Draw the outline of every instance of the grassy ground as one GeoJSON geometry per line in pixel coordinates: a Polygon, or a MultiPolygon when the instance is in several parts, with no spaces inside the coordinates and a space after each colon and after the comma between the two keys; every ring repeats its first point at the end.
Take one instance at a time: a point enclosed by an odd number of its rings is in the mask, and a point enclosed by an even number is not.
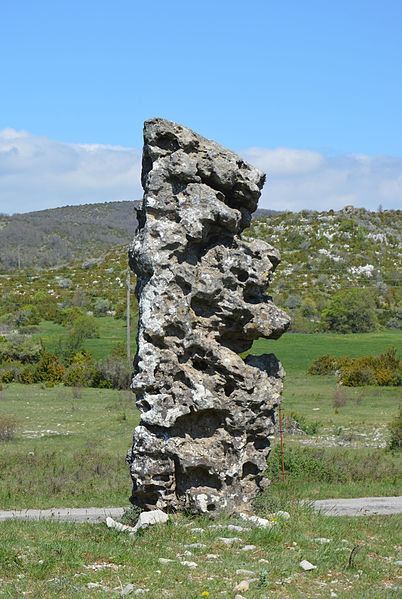
{"type": "MultiPolygon", "coordinates": [[[[244,594],[250,599],[317,597],[337,597],[341,599],[393,598],[398,596],[397,574],[401,569],[394,563],[400,556],[397,516],[345,518],[324,517],[296,504],[287,504],[291,519],[279,522],[269,530],[251,528],[234,532],[224,528],[217,530],[209,528],[211,522],[200,518],[191,519],[183,515],[174,516],[168,524],[149,529],[134,539],[126,534],[107,529],[104,524],[94,525],[43,522],[27,523],[7,521],[0,526],[0,589],[5,597],[57,597],[61,598],[121,596],[127,584],[133,584],[133,590],[144,589],[140,595],[152,599],[166,596],[181,599],[234,597],[234,586],[245,580],[251,580],[249,590],[244,594]],[[308,572],[302,572],[299,564],[305,558],[318,568],[308,572]],[[240,539],[228,547],[218,537],[235,537],[240,539]],[[195,562],[193,569],[180,561],[195,562]],[[200,542],[202,547],[185,547],[200,542]],[[330,540],[321,544],[317,539],[324,538],[330,540]],[[162,564],[159,558],[173,560],[162,564]],[[354,547],[355,551],[349,567],[349,560],[354,547]],[[252,546],[248,551],[242,550],[247,544],[252,546]],[[235,573],[241,569],[251,573],[235,573]]],[[[222,517],[213,524],[227,525],[229,521],[222,517]]],[[[234,524],[245,526],[243,521],[229,520],[234,524]]]]}
{"type": "MultiPolygon", "coordinates": [[[[275,343],[264,341],[255,344],[255,353],[275,351],[287,370],[283,406],[284,417],[295,415],[312,434],[285,437],[286,484],[281,481],[278,442],[275,438],[267,474],[274,483],[258,500],[256,508],[263,517],[285,508],[292,517],[269,530],[230,531],[210,529],[206,519],[175,515],[168,525],[151,529],[134,539],[101,526],[45,522],[5,522],[0,525],[0,592],[6,597],[108,597],[121,595],[126,584],[134,584],[133,589],[150,589],[142,595],[154,599],[164,596],[180,599],[234,597],[233,586],[246,578],[256,579],[245,593],[248,599],[314,597],[389,598],[398,596],[396,559],[400,559],[399,516],[346,518],[324,517],[297,503],[301,497],[320,498],[342,496],[391,495],[400,493],[401,454],[387,452],[382,446],[386,441],[386,426],[396,411],[400,390],[393,388],[344,389],[341,396],[334,377],[315,377],[304,374],[311,360],[324,352],[352,356],[380,352],[399,342],[393,332],[369,335],[344,336],[324,335],[289,335],[275,343]],[[302,572],[299,563],[304,558],[318,567],[310,572],[302,572]],[[238,536],[241,540],[228,547],[217,537],[238,536]],[[185,549],[184,545],[198,542],[206,547],[185,549]],[[352,549],[360,546],[349,568],[348,562],[352,549]],[[194,569],[179,562],[184,560],[197,563],[194,569]],[[235,574],[238,569],[251,570],[253,574],[235,574]],[[331,542],[321,544],[313,539],[325,537],[331,542]],[[242,551],[244,545],[255,545],[250,551],[242,551]],[[159,558],[174,560],[160,564],[159,558]],[[201,527],[204,532],[190,530],[201,527]]],[[[15,438],[0,446],[0,507],[4,509],[38,507],[129,505],[130,479],[123,459],[139,416],[132,393],[122,391],[9,384],[0,391],[0,425],[7,418],[15,420],[15,438]]],[[[108,344],[114,344],[124,332],[119,322],[106,318],[99,321],[109,331],[108,344]]],[[[42,322],[48,334],[46,343],[52,343],[61,330],[42,322]]],[[[103,332],[97,346],[98,358],[102,357],[103,332]]],[[[228,524],[223,515],[215,523],[228,524]]]]}
{"type": "Polygon", "coordinates": [[[133,431],[139,420],[139,414],[135,406],[135,397],[128,391],[66,388],[60,385],[50,389],[35,385],[27,386],[12,384],[0,391],[0,427],[2,416],[12,417],[16,423],[16,434],[14,440],[1,443],[0,464],[0,504],[3,509],[9,508],[67,506],[94,506],[127,504],[130,487],[130,480],[124,458],[131,441],[133,431]]]}
{"type": "MultiPolygon", "coordinates": [[[[99,338],[87,339],[84,343],[84,348],[90,350],[96,360],[101,360],[111,353],[112,349],[119,343],[126,343],[126,322],[123,320],[117,320],[109,316],[96,319],[99,326],[99,338]]],[[[42,321],[39,326],[35,337],[41,338],[46,348],[52,352],[56,351],[60,340],[64,340],[68,332],[67,328],[50,321],[42,321]]],[[[136,335],[136,323],[134,323],[131,329],[131,351],[134,356],[136,349],[135,337],[136,335]]]]}
{"type": "Polygon", "coordinates": [[[402,336],[400,331],[384,330],[375,333],[355,334],[316,334],[312,335],[300,334],[286,334],[276,341],[260,339],[255,342],[251,351],[253,354],[274,353],[282,363],[289,377],[295,374],[304,374],[314,358],[324,354],[329,353],[338,357],[342,356],[357,357],[364,355],[376,355],[395,345],[401,354],[402,348],[402,336]]]}

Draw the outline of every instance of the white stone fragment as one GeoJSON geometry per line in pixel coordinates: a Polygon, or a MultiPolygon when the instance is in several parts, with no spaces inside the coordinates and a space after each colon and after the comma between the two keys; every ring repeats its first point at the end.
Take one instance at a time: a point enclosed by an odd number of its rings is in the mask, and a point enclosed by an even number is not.
{"type": "Polygon", "coordinates": [[[167,558],[159,558],[159,562],[163,564],[171,563],[175,561],[174,560],[167,558]]]}
{"type": "Polygon", "coordinates": [[[331,539],[325,538],[323,537],[313,538],[314,541],[320,544],[326,544],[331,542],[331,539]]]}
{"type": "Polygon", "coordinates": [[[205,532],[204,529],[200,528],[191,528],[190,531],[195,534],[198,533],[203,533],[205,532]]]}
{"type": "Polygon", "coordinates": [[[251,576],[255,573],[254,572],[250,570],[243,569],[239,569],[235,571],[236,575],[251,576]]]}
{"type": "Polygon", "coordinates": [[[144,529],[152,525],[162,523],[166,523],[168,520],[168,515],[164,512],[160,510],[152,510],[154,511],[143,512],[141,513],[137,522],[133,530],[136,532],[140,529],[144,529]]]}
{"type": "Polygon", "coordinates": [[[184,560],[185,561],[181,561],[180,564],[188,567],[192,569],[196,568],[197,566],[197,564],[196,563],[192,561],[188,561],[184,560]]]}
{"type": "Polygon", "coordinates": [[[198,548],[201,549],[206,548],[206,545],[201,543],[191,543],[193,544],[184,545],[182,546],[186,549],[194,549],[198,548]]]}
{"type": "Polygon", "coordinates": [[[218,537],[218,541],[219,540],[227,545],[230,545],[236,542],[241,542],[242,540],[241,538],[237,537],[232,537],[228,538],[224,537],[218,537]]]}
{"type": "Polygon", "coordinates": [[[246,545],[240,549],[242,550],[240,551],[251,551],[257,548],[256,547],[255,545],[246,545]]]}
{"type": "Polygon", "coordinates": [[[304,571],[308,571],[316,569],[317,567],[306,560],[302,560],[299,565],[304,571]]]}
{"type": "Polygon", "coordinates": [[[128,526],[116,521],[112,518],[107,516],[106,520],[106,524],[108,528],[114,529],[120,532],[126,531],[129,532],[134,532],[136,528],[128,526]]]}
{"type": "Polygon", "coordinates": [[[275,523],[269,520],[255,516],[249,516],[245,514],[240,514],[240,517],[244,520],[251,522],[257,526],[263,528],[271,528],[275,523]]]}

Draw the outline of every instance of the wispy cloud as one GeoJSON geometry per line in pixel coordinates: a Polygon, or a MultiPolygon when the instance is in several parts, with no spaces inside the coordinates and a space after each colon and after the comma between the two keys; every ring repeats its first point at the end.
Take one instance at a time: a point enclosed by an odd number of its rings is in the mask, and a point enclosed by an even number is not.
{"type": "Polygon", "coordinates": [[[402,158],[381,155],[373,156],[357,154],[329,157],[317,152],[284,148],[269,149],[263,148],[250,148],[239,153],[245,158],[269,174],[260,203],[261,207],[282,210],[286,209],[296,211],[304,208],[320,210],[339,209],[347,204],[374,209],[380,204],[385,208],[402,208],[402,158]]]}
{"type": "Polygon", "coordinates": [[[24,131],[17,132],[12,129],[0,130],[0,210],[7,213],[21,212],[51,208],[57,206],[140,198],[142,194],[140,182],[141,158],[140,150],[115,146],[80,144],[70,144],[31,135],[24,131]]]}
{"type": "MultiPolygon", "coordinates": [[[[58,206],[128,199],[140,199],[142,195],[140,183],[141,150],[116,146],[81,144],[70,144],[32,135],[27,132],[4,129],[0,134],[0,211],[10,213],[44,209],[58,206]]],[[[332,157],[315,151],[286,148],[250,148],[239,152],[246,159],[269,174],[260,203],[260,207],[282,210],[319,209],[338,209],[347,204],[375,209],[381,204],[386,208],[400,208],[402,204],[402,157],[370,156],[358,154],[332,157]]]]}

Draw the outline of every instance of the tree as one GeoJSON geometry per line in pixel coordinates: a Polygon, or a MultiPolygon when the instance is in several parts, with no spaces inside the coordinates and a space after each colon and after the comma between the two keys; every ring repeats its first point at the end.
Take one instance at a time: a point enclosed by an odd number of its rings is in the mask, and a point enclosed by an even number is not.
{"type": "Polygon", "coordinates": [[[378,325],[374,299],[371,293],[364,289],[356,289],[343,290],[335,294],[330,301],[328,308],[323,310],[321,314],[321,324],[324,330],[327,330],[342,333],[357,333],[368,332],[376,330],[378,325]]]}

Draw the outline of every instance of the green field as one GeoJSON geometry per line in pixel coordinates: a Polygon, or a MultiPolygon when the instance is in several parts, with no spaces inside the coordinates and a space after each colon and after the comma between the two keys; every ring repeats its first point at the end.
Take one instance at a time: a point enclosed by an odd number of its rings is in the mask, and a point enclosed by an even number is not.
{"type": "MultiPolygon", "coordinates": [[[[91,352],[95,360],[102,360],[109,355],[118,342],[126,344],[126,324],[125,320],[117,320],[109,315],[101,318],[96,318],[99,328],[99,337],[85,340],[83,347],[91,352]]],[[[56,352],[59,345],[59,341],[63,342],[66,338],[68,333],[68,329],[51,321],[42,321],[39,326],[37,332],[34,337],[42,339],[45,346],[50,352],[56,352]]],[[[133,356],[137,348],[135,340],[136,334],[136,322],[134,322],[131,328],[130,343],[131,341],[131,352],[133,356]]]]}
{"type": "MultiPolygon", "coordinates": [[[[400,494],[401,452],[386,451],[388,424],[396,413],[402,389],[374,387],[339,389],[334,376],[312,376],[305,373],[312,359],[323,353],[354,356],[380,353],[392,345],[401,348],[400,335],[392,331],[362,335],[287,335],[278,341],[257,341],[252,350],[256,353],[275,351],[287,370],[282,403],[284,419],[295,414],[311,433],[298,436],[285,435],[286,484],[280,480],[278,438],[272,439],[273,449],[267,474],[273,480],[270,489],[259,497],[255,507],[263,517],[285,508],[292,517],[269,531],[252,530],[240,534],[242,541],[228,548],[218,537],[240,535],[222,530],[209,530],[207,520],[177,514],[168,525],[149,530],[134,540],[100,525],[6,522],[0,524],[0,591],[7,597],[92,597],[118,596],[128,582],[136,589],[149,589],[145,597],[171,596],[180,599],[204,597],[234,597],[233,586],[246,576],[235,575],[238,568],[253,571],[256,579],[246,594],[249,599],[313,596],[361,599],[398,596],[394,580],[397,570],[400,516],[345,518],[326,518],[297,503],[300,498],[400,494]],[[317,565],[317,570],[303,573],[298,564],[304,558],[317,565]],[[207,547],[191,549],[192,556],[183,556],[184,544],[203,542],[207,547]],[[348,568],[350,552],[358,544],[359,550],[354,563],[348,568]],[[183,559],[198,563],[195,569],[179,564],[183,559]],[[313,540],[319,536],[331,539],[323,545],[313,540]],[[242,545],[255,545],[254,549],[243,553],[242,545]],[[158,563],[160,557],[174,560],[166,564],[158,563]],[[191,526],[205,530],[192,534],[191,526]],[[87,583],[99,583],[98,587],[88,588],[87,583]],[[209,552],[217,558],[206,558],[209,552]]],[[[7,509],[120,505],[127,506],[131,483],[124,457],[139,417],[133,394],[126,391],[11,384],[0,389],[0,428],[7,418],[15,420],[15,438],[0,444],[0,508],[7,509]]],[[[107,317],[100,320],[101,339],[90,340],[96,358],[101,359],[117,341],[125,341],[124,323],[107,317]]],[[[40,332],[50,350],[65,328],[44,322],[40,332]]],[[[221,515],[217,523],[227,524],[227,516],[221,515]]]]}

